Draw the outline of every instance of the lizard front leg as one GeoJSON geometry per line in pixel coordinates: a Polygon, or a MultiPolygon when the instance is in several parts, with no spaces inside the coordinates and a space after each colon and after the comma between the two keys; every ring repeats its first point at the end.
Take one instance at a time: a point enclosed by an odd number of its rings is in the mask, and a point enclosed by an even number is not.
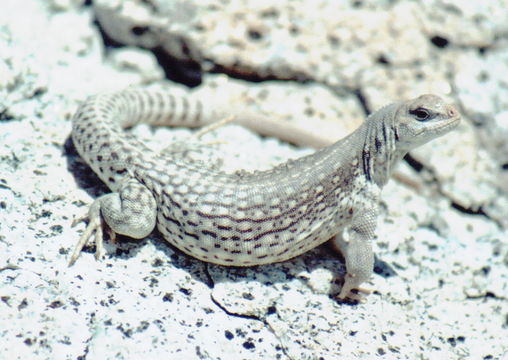
{"type": "Polygon", "coordinates": [[[374,256],[372,248],[372,240],[375,235],[375,230],[377,222],[378,209],[377,205],[370,205],[365,206],[355,207],[352,222],[346,230],[345,238],[339,235],[335,236],[332,240],[333,245],[342,253],[345,259],[347,274],[346,274],[343,286],[338,296],[339,299],[349,298],[355,300],[362,300],[360,296],[352,292],[353,289],[365,293],[370,293],[370,291],[359,286],[369,280],[373,272],[374,260],[374,256]]]}
{"type": "Polygon", "coordinates": [[[88,216],[89,222],[73,252],[69,260],[69,265],[73,264],[79,256],[82,249],[93,237],[96,244],[96,259],[101,258],[105,252],[103,244],[103,236],[102,227],[104,222],[113,239],[115,234],[120,234],[128,236],[132,238],[139,239],[146,237],[152,232],[156,224],[157,207],[156,202],[151,191],[135,179],[130,179],[124,183],[118,191],[104,195],[96,199],[89,208],[88,216]]]}

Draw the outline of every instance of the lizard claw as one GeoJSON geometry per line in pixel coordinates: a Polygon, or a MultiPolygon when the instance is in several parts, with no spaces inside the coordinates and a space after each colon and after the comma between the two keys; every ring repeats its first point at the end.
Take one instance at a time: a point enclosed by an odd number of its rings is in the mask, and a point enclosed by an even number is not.
{"type": "Polygon", "coordinates": [[[116,234],[109,226],[106,226],[106,231],[108,235],[110,241],[114,244],[116,244],[117,243],[116,234]]]}
{"type": "MultiPolygon", "coordinates": [[[[100,203],[96,200],[90,207],[88,215],[75,219],[72,224],[73,227],[78,223],[88,218],[89,222],[85,230],[81,236],[69,260],[68,266],[71,266],[75,263],[83,248],[89,241],[93,237],[96,247],[96,252],[95,256],[97,260],[101,259],[105,253],[103,242],[102,219],[100,213],[100,203]]],[[[112,230],[108,229],[108,233],[112,232],[112,230]]]]}
{"type": "Polygon", "coordinates": [[[360,302],[361,303],[366,303],[366,297],[357,293],[362,293],[363,295],[367,295],[372,293],[373,289],[364,288],[356,286],[357,285],[354,280],[354,276],[346,274],[345,280],[342,288],[337,298],[341,300],[345,300],[347,299],[360,302]],[[357,292],[353,292],[354,289],[357,292]]]}
{"type": "Polygon", "coordinates": [[[363,294],[359,294],[352,291],[350,291],[346,294],[342,294],[342,290],[341,292],[337,297],[341,300],[346,300],[346,299],[359,302],[360,303],[366,303],[367,301],[366,297],[362,295],[367,295],[372,293],[373,290],[364,288],[357,288],[353,290],[355,290],[360,293],[362,293],[363,294]]]}
{"type": "Polygon", "coordinates": [[[82,222],[83,222],[89,218],[88,212],[87,214],[83,215],[79,217],[77,217],[72,221],[71,226],[72,227],[74,227],[78,224],[82,222]]]}

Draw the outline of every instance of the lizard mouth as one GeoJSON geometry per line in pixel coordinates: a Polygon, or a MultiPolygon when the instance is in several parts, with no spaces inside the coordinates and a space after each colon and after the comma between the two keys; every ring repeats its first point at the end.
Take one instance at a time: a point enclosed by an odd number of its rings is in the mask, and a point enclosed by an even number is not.
{"type": "Polygon", "coordinates": [[[455,113],[453,117],[446,122],[448,123],[444,125],[445,128],[452,127],[454,127],[458,125],[461,119],[461,117],[457,114],[459,113],[455,113]]]}
{"type": "Polygon", "coordinates": [[[451,118],[444,120],[439,121],[433,124],[432,128],[426,128],[428,129],[423,128],[419,129],[414,136],[422,136],[430,130],[433,132],[432,138],[436,137],[451,131],[459,124],[461,118],[458,115],[451,118]]]}
{"type": "MultiPolygon", "coordinates": [[[[435,132],[441,134],[441,133],[445,133],[452,130],[454,128],[459,124],[461,117],[457,115],[450,118],[435,123],[432,127],[435,132]]],[[[417,136],[421,135],[427,132],[430,129],[419,129],[419,130],[416,135],[417,136]]]]}
{"type": "Polygon", "coordinates": [[[460,122],[461,118],[458,112],[452,107],[448,112],[449,116],[446,120],[443,120],[436,124],[436,129],[439,131],[446,132],[456,127],[459,123],[460,122]]]}

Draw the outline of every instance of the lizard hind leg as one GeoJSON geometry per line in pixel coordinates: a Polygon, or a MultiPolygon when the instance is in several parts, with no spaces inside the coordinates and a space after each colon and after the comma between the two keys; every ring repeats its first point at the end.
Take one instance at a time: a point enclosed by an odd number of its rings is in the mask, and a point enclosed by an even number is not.
{"type": "Polygon", "coordinates": [[[230,116],[211,123],[184,139],[172,142],[171,144],[161,151],[160,155],[161,157],[180,158],[187,162],[198,164],[207,168],[217,170],[222,170],[224,161],[223,158],[223,154],[214,147],[210,145],[220,145],[228,142],[219,140],[211,142],[202,142],[201,139],[204,135],[234,121],[236,117],[230,116]]]}
{"type": "Polygon", "coordinates": [[[135,179],[131,179],[124,184],[117,192],[106,194],[96,199],[89,208],[88,216],[89,222],[70,258],[69,265],[73,264],[79,256],[82,249],[92,238],[96,244],[96,258],[100,259],[105,253],[103,242],[103,234],[102,227],[104,222],[112,240],[115,240],[115,234],[120,234],[128,236],[132,238],[139,239],[146,237],[152,232],[156,224],[157,205],[155,200],[151,191],[135,179]]]}

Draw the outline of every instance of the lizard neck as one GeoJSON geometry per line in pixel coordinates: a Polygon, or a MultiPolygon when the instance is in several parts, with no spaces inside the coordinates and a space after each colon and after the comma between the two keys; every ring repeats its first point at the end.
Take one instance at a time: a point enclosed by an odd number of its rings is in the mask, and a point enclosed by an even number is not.
{"type": "Polygon", "coordinates": [[[394,125],[394,118],[396,114],[397,107],[396,103],[385,107],[374,114],[368,117],[364,124],[364,135],[360,158],[362,162],[363,171],[368,181],[372,181],[381,187],[387,183],[395,165],[405,154],[397,149],[396,145],[397,137],[397,131],[394,125]]]}

